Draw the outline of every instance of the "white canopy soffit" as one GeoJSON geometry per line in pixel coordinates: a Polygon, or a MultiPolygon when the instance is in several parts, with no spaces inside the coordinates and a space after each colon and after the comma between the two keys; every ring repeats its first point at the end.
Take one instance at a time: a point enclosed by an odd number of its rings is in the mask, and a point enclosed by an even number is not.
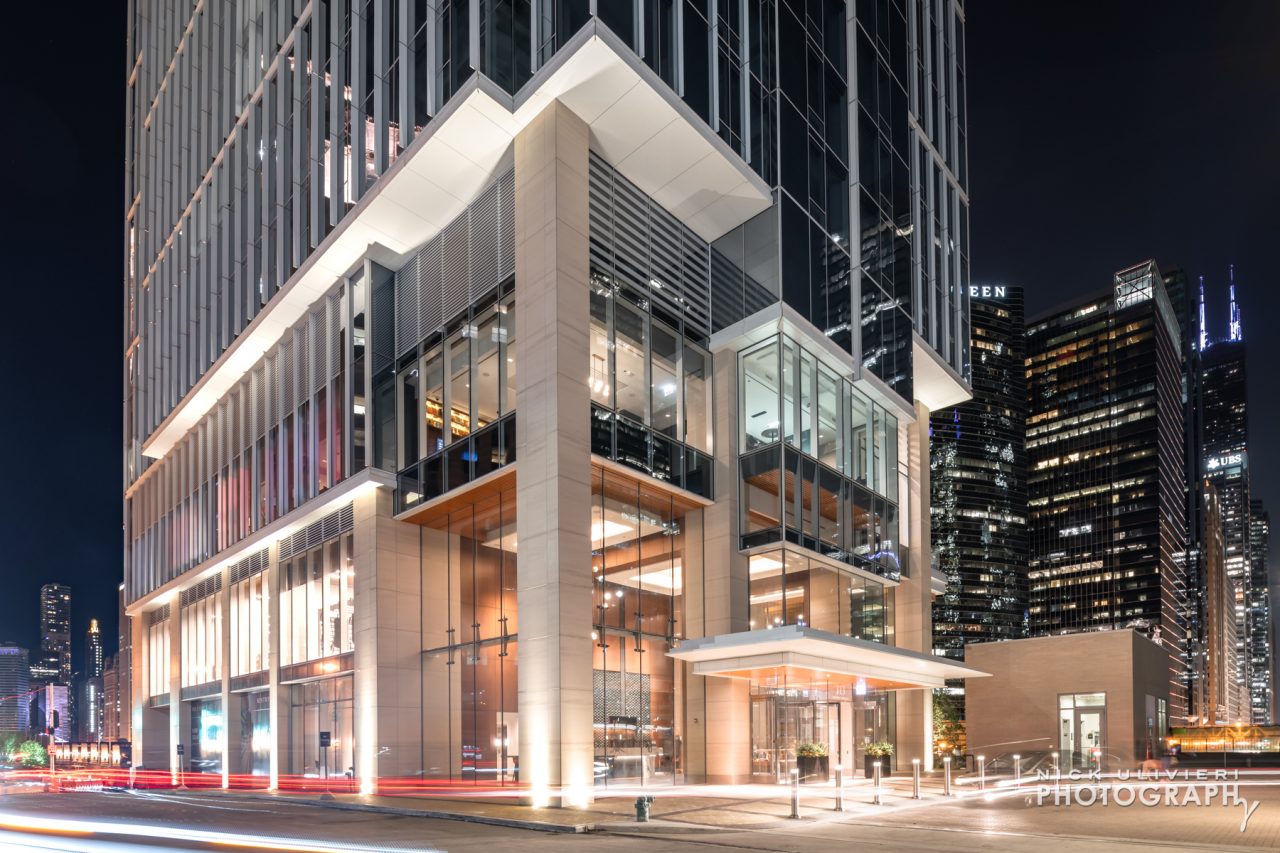
{"type": "Polygon", "coordinates": [[[668,655],[691,664],[693,674],[759,680],[785,674],[789,680],[846,683],[862,682],[871,689],[940,688],[949,679],[984,677],[990,674],[943,657],[928,655],[795,625],[683,641],[668,655]]]}
{"type": "Polygon", "coordinates": [[[928,408],[931,413],[971,399],[972,391],[969,385],[917,332],[913,332],[913,381],[914,397],[928,408]]]}
{"type": "Polygon", "coordinates": [[[483,76],[474,74],[238,337],[143,445],[144,456],[161,459],[280,339],[333,284],[368,256],[394,269],[453,220],[510,164],[514,137],[553,100],[559,100],[590,126],[592,148],[705,240],[712,241],[771,205],[771,193],[764,181],[608,29],[594,21],[578,32],[513,98],[483,76]]]}

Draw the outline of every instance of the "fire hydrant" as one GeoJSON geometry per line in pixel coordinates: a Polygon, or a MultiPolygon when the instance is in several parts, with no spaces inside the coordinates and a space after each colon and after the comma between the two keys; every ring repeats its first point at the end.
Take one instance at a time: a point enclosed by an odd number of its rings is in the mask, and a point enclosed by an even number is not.
{"type": "Polygon", "coordinates": [[[640,796],[635,799],[636,822],[649,822],[650,809],[654,798],[651,796],[640,796]]]}

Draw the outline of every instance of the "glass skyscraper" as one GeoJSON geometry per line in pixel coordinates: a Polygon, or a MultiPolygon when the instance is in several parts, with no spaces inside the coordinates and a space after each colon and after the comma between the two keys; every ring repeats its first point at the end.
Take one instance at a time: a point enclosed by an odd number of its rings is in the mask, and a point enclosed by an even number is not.
{"type": "MultiPolygon", "coordinates": [[[[1180,331],[1161,276],[1153,260],[1116,272],[1112,288],[1029,321],[1027,336],[1028,419],[1027,429],[1030,559],[1030,630],[1034,635],[1133,627],[1162,642],[1180,659],[1184,642],[1185,583],[1178,557],[1184,544],[1184,455],[1180,331]]],[[[1183,661],[1170,666],[1171,695],[1183,696],[1183,661]]],[[[1179,718],[1187,711],[1176,703],[1170,713],[1179,718]]]]}
{"type": "MultiPolygon", "coordinates": [[[[371,792],[387,776],[528,787],[533,801],[583,802],[597,784],[784,778],[794,763],[798,720],[811,740],[862,725],[928,763],[927,690],[968,671],[932,657],[926,473],[928,415],[969,396],[968,259],[963,5],[942,0],[892,0],[879,4],[742,0],[665,2],[348,0],[211,2],[180,7],[136,0],[130,14],[124,359],[125,604],[131,632],[134,760],[177,767],[177,749],[225,781],[256,774],[276,788],[329,767],[371,792]],[[770,645],[824,650],[832,670],[766,668],[745,680],[732,667],[770,645]],[[800,709],[793,678],[822,693],[800,709]]],[[[861,760],[851,736],[831,745],[861,760]]]]}
{"type": "Polygon", "coordinates": [[[930,425],[931,544],[940,571],[946,576],[947,589],[934,603],[934,652],[962,660],[967,643],[1021,638],[1027,635],[1027,506],[1025,329],[1022,288],[975,284],[969,289],[972,321],[972,400],[932,414],[930,425]]]}

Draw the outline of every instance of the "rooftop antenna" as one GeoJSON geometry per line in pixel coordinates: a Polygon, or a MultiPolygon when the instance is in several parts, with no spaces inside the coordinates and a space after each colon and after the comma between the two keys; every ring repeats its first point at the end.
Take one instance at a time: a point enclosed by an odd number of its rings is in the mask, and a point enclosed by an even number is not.
{"type": "Polygon", "coordinates": [[[1243,341],[1242,325],[1239,307],[1236,297],[1234,278],[1234,264],[1230,264],[1229,268],[1230,290],[1229,327],[1229,340],[1234,342],[1243,341]]]}
{"type": "Polygon", "coordinates": [[[1207,333],[1204,280],[1203,274],[1199,278],[1199,325],[1198,348],[1201,352],[1208,350],[1209,345],[1207,333]]]}

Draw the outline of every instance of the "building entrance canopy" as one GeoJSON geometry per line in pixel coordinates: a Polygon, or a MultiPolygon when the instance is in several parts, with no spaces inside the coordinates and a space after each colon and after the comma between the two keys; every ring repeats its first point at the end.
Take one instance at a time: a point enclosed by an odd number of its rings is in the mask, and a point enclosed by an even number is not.
{"type": "Polygon", "coordinates": [[[950,660],[901,649],[879,643],[856,639],[796,625],[730,634],[685,641],[668,653],[671,657],[691,663],[693,674],[761,681],[783,679],[787,682],[824,682],[830,685],[853,684],[859,691],[944,687],[947,679],[981,677],[989,674],[950,660]]]}

